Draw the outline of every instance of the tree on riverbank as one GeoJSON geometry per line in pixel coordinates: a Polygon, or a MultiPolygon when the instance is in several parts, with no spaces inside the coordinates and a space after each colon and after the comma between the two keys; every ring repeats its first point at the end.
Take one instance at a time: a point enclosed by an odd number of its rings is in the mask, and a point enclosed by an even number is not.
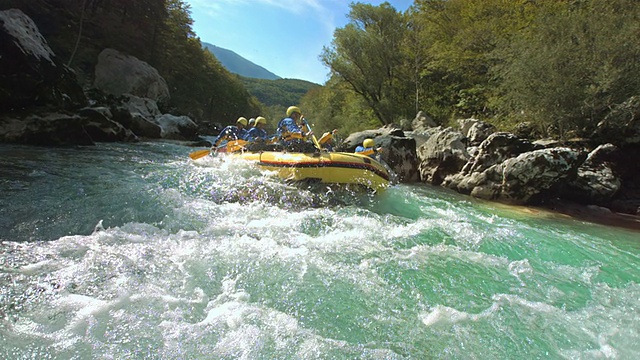
{"type": "MultiPolygon", "coordinates": [[[[402,14],[385,2],[378,6],[352,3],[348,25],[335,31],[332,45],[324,49],[321,58],[330,68],[332,76],[324,87],[315,88],[300,102],[307,116],[321,129],[339,128],[342,133],[411,119],[422,110],[441,125],[462,117],[477,117],[504,130],[513,130],[518,123],[529,122],[536,136],[562,137],[587,136],[612,108],[640,92],[640,5],[634,0],[529,1],[525,0],[415,0],[413,6],[402,14]]],[[[242,114],[281,114],[279,108],[267,109],[252,96],[239,78],[230,74],[214,57],[202,50],[200,42],[193,32],[189,6],[183,0],[3,0],[0,9],[19,8],[33,19],[55,53],[75,70],[85,89],[90,88],[98,55],[104,48],[113,48],[141,59],[156,68],[168,83],[172,97],[163,110],[188,115],[197,120],[227,122],[242,114]]]]}
{"type": "MultiPolygon", "coordinates": [[[[531,123],[538,136],[587,136],[613,105],[622,103],[640,91],[640,43],[636,40],[640,30],[640,6],[632,0],[535,1],[415,0],[413,6],[403,15],[386,3],[377,6],[352,4],[349,24],[335,31],[333,46],[324,50],[321,59],[331,68],[332,80],[323,91],[343,93],[346,86],[373,114],[372,118],[350,120],[385,124],[414,116],[416,110],[424,110],[439,123],[443,124],[460,117],[479,117],[505,130],[512,130],[515,125],[525,121],[531,123]]],[[[309,100],[309,112],[321,114],[323,110],[309,100]]],[[[333,108],[334,113],[348,119],[348,112],[333,108]]],[[[352,108],[354,104],[343,104],[344,108],[352,108]]]]}

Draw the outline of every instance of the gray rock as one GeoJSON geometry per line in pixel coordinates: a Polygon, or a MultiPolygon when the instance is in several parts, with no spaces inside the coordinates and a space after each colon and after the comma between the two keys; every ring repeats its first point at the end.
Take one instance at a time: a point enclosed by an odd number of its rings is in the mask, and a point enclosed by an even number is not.
{"type": "Polygon", "coordinates": [[[570,182],[565,197],[584,203],[599,204],[605,203],[612,199],[620,189],[622,184],[620,179],[614,172],[609,158],[620,150],[612,144],[606,144],[599,146],[590,153],[585,161],[578,169],[576,179],[570,182]]]}
{"type": "Polygon", "coordinates": [[[421,146],[417,149],[417,155],[420,162],[418,168],[422,181],[435,185],[440,185],[447,176],[454,174],[460,171],[469,158],[466,148],[463,142],[464,138],[463,134],[450,128],[446,128],[432,136],[421,146]]]}
{"type": "Polygon", "coordinates": [[[470,146],[476,146],[480,144],[492,134],[496,131],[495,126],[481,121],[477,121],[469,129],[467,133],[467,144],[470,146]]]}
{"type": "Polygon", "coordinates": [[[156,118],[155,121],[161,128],[161,137],[163,138],[175,140],[196,140],[198,127],[188,116],[177,116],[169,114],[165,114],[156,118]]]}
{"type": "Polygon", "coordinates": [[[382,147],[381,156],[381,160],[388,164],[397,177],[399,182],[408,183],[416,182],[420,180],[419,174],[417,170],[418,166],[418,161],[416,153],[416,141],[412,138],[406,137],[404,132],[400,127],[392,125],[373,130],[368,130],[351,134],[336,147],[336,150],[351,152],[367,138],[373,139],[378,147],[382,147]]]}
{"type": "Polygon", "coordinates": [[[118,123],[111,120],[99,112],[85,113],[85,115],[70,115],[65,113],[51,112],[53,113],[32,114],[24,118],[6,118],[1,120],[4,126],[0,127],[0,141],[10,143],[17,143],[33,145],[55,146],[62,145],[92,145],[96,142],[107,141],[136,141],[138,137],[118,123]]]}
{"type": "Polygon", "coordinates": [[[492,166],[500,163],[509,158],[517,156],[522,153],[532,150],[532,145],[527,141],[521,139],[510,133],[502,132],[498,132],[490,135],[474,151],[474,156],[469,159],[462,169],[462,174],[467,175],[476,172],[481,172],[492,166]]]}
{"type": "Polygon", "coordinates": [[[425,113],[423,111],[419,111],[415,118],[411,123],[411,128],[414,130],[412,131],[421,132],[437,126],[434,120],[425,113]]]}
{"type": "Polygon", "coordinates": [[[169,100],[169,90],[166,82],[152,66],[132,56],[121,53],[113,49],[105,49],[100,53],[95,70],[95,75],[94,86],[105,93],[117,96],[128,94],[151,99],[161,103],[165,102],[169,100]]]}

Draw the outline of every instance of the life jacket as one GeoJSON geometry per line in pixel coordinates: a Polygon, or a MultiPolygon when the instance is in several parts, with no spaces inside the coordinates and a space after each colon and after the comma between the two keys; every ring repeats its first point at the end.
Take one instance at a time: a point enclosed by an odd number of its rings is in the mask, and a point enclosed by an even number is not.
{"type": "Polygon", "coordinates": [[[355,149],[355,153],[360,154],[374,158],[374,156],[378,154],[378,153],[377,149],[372,147],[368,148],[365,148],[361,146],[359,146],[355,149]]]}
{"type": "Polygon", "coordinates": [[[368,148],[363,151],[359,152],[359,154],[370,156],[375,154],[377,153],[376,149],[372,148],[368,148]]]}
{"type": "Polygon", "coordinates": [[[248,135],[248,130],[244,128],[243,129],[239,129],[237,135],[237,139],[246,139],[246,138],[248,135]]]}
{"type": "Polygon", "coordinates": [[[219,146],[222,141],[227,140],[232,140],[239,139],[240,132],[237,126],[232,125],[228,125],[230,126],[225,127],[219,134],[214,141],[214,146],[219,146]]]}
{"type": "Polygon", "coordinates": [[[286,143],[294,141],[303,141],[307,138],[303,135],[302,130],[295,122],[292,118],[283,118],[278,124],[277,133],[282,141],[286,143]]]}
{"type": "Polygon", "coordinates": [[[266,140],[268,135],[267,134],[266,130],[257,128],[258,127],[254,127],[249,130],[245,138],[248,141],[255,141],[259,139],[266,140]]]}

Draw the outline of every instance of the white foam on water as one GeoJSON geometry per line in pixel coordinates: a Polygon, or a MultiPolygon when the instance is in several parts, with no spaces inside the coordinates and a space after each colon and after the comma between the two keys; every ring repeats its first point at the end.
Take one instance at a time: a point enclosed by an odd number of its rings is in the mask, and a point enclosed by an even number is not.
{"type": "Polygon", "coordinates": [[[533,274],[533,269],[529,263],[528,259],[524,259],[510,262],[508,266],[509,273],[520,281],[521,286],[526,286],[526,283],[522,280],[521,276],[524,274],[533,274]]]}
{"type": "Polygon", "coordinates": [[[394,226],[389,229],[388,236],[393,239],[416,236],[424,231],[433,227],[433,221],[430,219],[419,219],[414,222],[410,222],[406,224],[398,224],[394,226]]]}
{"type": "MultiPolygon", "coordinates": [[[[17,246],[11,250],[26,263],[11,273],[21,291],[37,284],[48,290],[22,313],[10,331],[19,336],[56,344],[54,348],[66,350],[94,348],[92,355],[126,356],[126,347],[135,348],[139,337],[161,346],[158,354],[167,358],[209,357],[214,358],[258,358],[270,354],[282,358],[319,358],[335,352],[351,359],[366,353],[368,358],[399,358],[380,341],[371,345],[330,338],[324,330],[305,326],[295,306],[287,308],[274,306],[274,299],[262,300],[262,294],[246,286],[281,286],[275,293],[303,292],[311,276],[329,289],[321,297],[330,297],[333,284],[340,283],[381,303],[368,315],[373,327],[389,327],[397,331],[398,323],[404,320],[402,306],[428,310],[404,309],[429,330],[455,326],[473,334],[469,324],[487,323],[510,330],[511,324],[502,322],[504,316],[525,322],[543,318],[567,332],[582,322],[587,328],[578,330],[576,348],[564,347],[557,351],[569,357],[622,357],[627,354],[619,343],[636,335],[636,330],[607,331],[618,320],[627,316],[616,301],[620,289],[610,289],[611,294],[595,296],[585,309],[570,312],[539,294],[554,291],[554,284],[545,284],[545,280],[526,258],[516,260],[477,251],[478,246],[489,237],[507,236],[503,227],[480,230],[484,224],[500,222],[490,217],[479,222],[464,222],[452,211],[445,211],[446,218],[415,220],[348,207],[339,209],[310,208],[288,209],[258,201],[247,203],[218,203],[169,191],[167,195],[176,207],[174,225],[130,223],[98,231],[91,235],[66,237],[44,244],[17,246]],[[534,296],[521,288],[516,294],[488,294],[489,306],[453,306],[429,302],[415,289],[404,289],[382,271],[428,270],[433,260],[453,260],[505,276],[506,282],[513,277],[527,285],[538,284],[542,288],[534,296]],[[434,229],[443,229],[454,240],[453,244],[411,245],[411,239],[434,229]],[[180,230],[183,221],[196,224],[188,230],[180,230]],[[584,347],[584,336],[590,340],[595,349],[584,347]],[[399,304],[407,298],[415,299],[415,303],[399,304]]],[[[597,285],[598,263],[575,266],[542,263],[557,278],[563,274],[591,286],[597,285]]],[[[406,341],[410,343],[430,333],[416,328],[406,341]]],[[[403,341],[390,336],[389,347],[403,341]]],[[[636,289],[627,294],[629,299],[638,294],[636,289]]],[[[633,344],[625,343],[626,349],[635,349],[633,344]]]]}
{"type": "Polygon", "coordinates": [[[423,324],[427,326],[433,326],[439,324],[454,324],[459,322],[466,321],[473,318],[470,314],[445,306],[439,305],[434,307],[431,312],[423,314],[420,317],[423,324]]]}
{"type": "Polygon", "coordinates": [[[640,284],[630,284],[621,288],[612,288],[605,284],[597,284],[592,294],[592,300],[581,309],[568,313],[566,319],[566,331],[579,334],[586,345],[581,346],[577,345],[569,346],[559,349],[562,355],[571,358],[592,358],[619,359],[636,358],[640,351],[640,344],[637,340],[640,336],[640,330],[637,326],[640,321],[640,312],[638,312],[638,298],[640,298],[640,284]]]}
{"type": "Polygon", "coordinates": [[[558,315],[563,312],[562,310],[550,305],[543,302],[530,301],[523,298],[521,296],[509,294],[496,294],[491,296],[498,308],[505,306],[516,307],[537,313],[557,314],[558,315]]]}
{"type": "Polygon", "coordinates": [[[224,155],[217,156],[206,156],[190,163],[199,168],[199,171],[206,173],[219,175],[222,179],[235,179],[248,178],[252,175],[261,174],[261,170],[256,165],[254,161],[251,161],[234,158],[224,155]]]}
{"type": "MultiPolygon", "coordinates": [[[[296,317],[251,301],[251,296],[243,289],[237,287],[241,277],[226,277],[222,282],[222,292],[207,304],[205,311],[206,315],[201,321],[191,324],[180,321],[164,321],[159,325],[163,329],[166,353],[172,356],[176,354],[176,349],[197,347],[199,352],[211,358],[228,358],[251,359],[261,357],[265,352],[275,354],[289,354],[284,357],[305,358],[321,356],[329,351],[342,350],[353,347],[346,342],[325,338],[302,326],[296,317]]],[[[383,356],[392,354],[387,349],[371,350],[383,356]]]]}
{"type": "Polygon", "coordinates": [[[437,328],[458,326],[456,332],[464,333],[474,326],[470,323],[485,322],[495,328],[509,329],[509,321],[519,325],[532,324],[537,327],[542,326],[539,333],[530,333],[529,337],[550,346],[548,350],[567,358],[602,358],[607,359],[634,358],[640,349],[640,344],[631,339],[637,339],[640,334],[636,326],[640,318],[636,308],[640,287],[636,284],[624,289],[612,289],[604,285],[595,291],[592,302],[577,311],[569,311],[543,302],[529,300],[521,296],[512,294],[495,294],[491,297],[493,304],[479,313],[470,313],[442,305],[436,305],[418,315],[420,320],[427,328],[437,328]]]}
{"type": "Polygon", "coordinates": [[[22,267],[16,271],[25,275],[36,275],[41,273],[53,271],[61,266],[55,264],[52,260],[44,260],[39,262],[31,264],[26,265],[22,267]]]}
{"type": "Polygon", "coordinates": [[[465,250],[455,246],[443,244],[437,244],[433,246],[423,245],[414,246],[410,249],[398,253],[399,259],[409,259],[415,262],[427,262],[432,258],[453,258],[465,262],[482,265],[483,267],[498,268],[503,268],[508,265],[509,261],[505,258],[489,254],[465,250]]]}

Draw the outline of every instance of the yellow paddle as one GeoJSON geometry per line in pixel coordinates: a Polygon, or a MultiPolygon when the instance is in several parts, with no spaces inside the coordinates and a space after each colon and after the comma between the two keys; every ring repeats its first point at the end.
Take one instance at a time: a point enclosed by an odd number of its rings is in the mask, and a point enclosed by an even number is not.
{"type": "Polygon", "coordinates": [[[210,154],[210,149],[204,149],[206,150],[201,150],[190,153],[189,156],[191,159],[196,160],[210,154]]]}
{"type": "Polygon", "coordinates": [[[248,141],[242,140],[238,139],[240,140],[229,141],[226,146],[227,147],[227,151],[228,153],[238,151],[243,149],[248,143],[248,141]]]}
{"type": "Polygon", "coordinates": [[[322,148],[317,139],[306,119],[302,118],[302,120],[306,126],[312,134],[312,139],[315,146],[319,151],[322,151],[322,148]]]}
{"type": "MultiPolygon", "coordinates": [[[[226,147],[226,152],[231,153],[242,149],[250,142],[243,140],[235,140],[227,142],[226,147]]],[[[206,150],[201,150],[190,153],[189,156],[191,159],[196,160],[203,157],[208,155],[211,153],[211,149],[204,149],[206,150]]]]}

